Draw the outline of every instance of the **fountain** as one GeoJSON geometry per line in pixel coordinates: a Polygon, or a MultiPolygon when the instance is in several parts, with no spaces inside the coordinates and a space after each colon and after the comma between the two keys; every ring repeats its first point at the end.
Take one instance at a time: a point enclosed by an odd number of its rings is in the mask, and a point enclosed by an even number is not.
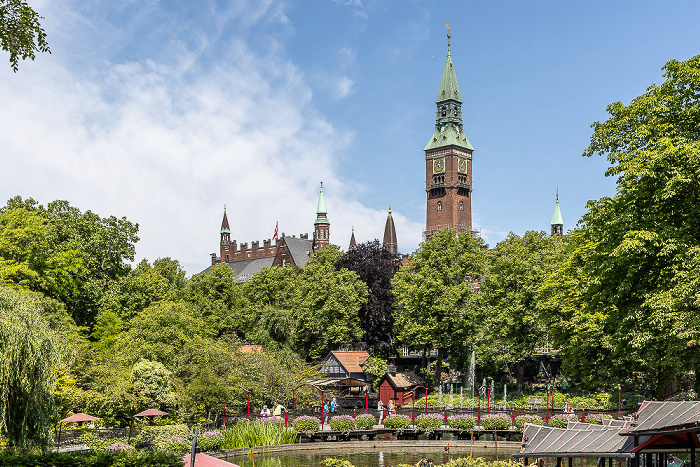
{"type": "Polygon", "coordinates": [[[493,406],[495,406],[494,401],[495,403],[495,381],[493,380],[491,380],[490,391],[490,404],[493,406]]]}
{"type": "Polygon", "coordinates": [[[474,398],[475,382],[475,351],[473,351],[471,357],[467,379],[467,389],[469,397],[472,399],[474,398]]]}
{"type": "Polygon", "coordinates": [[[508,406],[507,403],[507,384],[504,384],[503,393],[503,400],[502,404],[503,406],[503,410],[506,410],[508,406]]]}

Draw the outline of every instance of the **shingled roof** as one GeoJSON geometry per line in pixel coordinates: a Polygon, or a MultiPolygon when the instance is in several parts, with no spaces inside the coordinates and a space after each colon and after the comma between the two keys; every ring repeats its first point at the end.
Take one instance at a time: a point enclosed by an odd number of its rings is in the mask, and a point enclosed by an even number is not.
{"type": "Polygon", "coordinates": [[[634,441],[629,437],[619,436],[625,428],[615,427],[590,426],[582,428],[566,429],[538,425],[526,424],[524,428],[521,452],[512,456],[517,457],[633,457],[630,452],[634,441]]]}

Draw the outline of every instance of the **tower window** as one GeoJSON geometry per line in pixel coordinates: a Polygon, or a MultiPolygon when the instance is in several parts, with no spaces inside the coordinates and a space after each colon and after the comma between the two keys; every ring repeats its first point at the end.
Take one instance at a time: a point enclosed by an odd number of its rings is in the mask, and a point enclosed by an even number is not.
{"type": "Polygon", "coordinates": [[[460,211],[463,211],[464,209],[464,205],[463,201],[460,201],[459,206],[460,211]]]}
{"type": "Polygon", "coordinates": [[[446,107],[443,106],[441,110],[442,112],[442,116],[445,117],[446,115],[446,107]]]}
{"type": "Polygon", "coordinates": [[[437,206],[437,210],[440,211],[442,210],[442,205],[441,201],[438,201],[437,206]]]}

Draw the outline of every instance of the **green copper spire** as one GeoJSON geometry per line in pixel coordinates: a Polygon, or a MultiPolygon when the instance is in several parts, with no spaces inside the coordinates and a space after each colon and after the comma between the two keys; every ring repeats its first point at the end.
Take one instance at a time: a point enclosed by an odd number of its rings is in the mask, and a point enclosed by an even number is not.
{"type": "Polygon", "coordinates": [[[450,41],[451,35],[448,33],[448,51],[436,102],[437,107],[436,116],[436,122],[434,134],[424,148],[425,151],[446,146],[452,145],[464,148],[470,150],[474,150],[463,131],[462,112],[461,108],[462,104],[460,92],[455,70],[453,64],[450,49],[450,41]]]}
{"type": "Polygon", "coordinates": [[[551,222],[551,225],[563,225],[564,224],[560,209],[560,207],[558,199],[558,190],[555,205],[554,211],[551,222]]]}
{"type": "Polygon", "coordinates": [[[323,185],[322,187],[323,182],[321,180],[320,185],[321,185],[318,203],[317,206],[317,218],[315,224],[324,223],[328,224],[329,222],[326,216],[327,212],[323,190],[323,185]]]}
{"type": "Polygon", "coordinates": [[[226,206],[224,206],[224,214],[221,227],[220,233],[222,234],[226,233],[229,234],[230,232],[229,222],[228,221],[226,211],[226,206]]]}

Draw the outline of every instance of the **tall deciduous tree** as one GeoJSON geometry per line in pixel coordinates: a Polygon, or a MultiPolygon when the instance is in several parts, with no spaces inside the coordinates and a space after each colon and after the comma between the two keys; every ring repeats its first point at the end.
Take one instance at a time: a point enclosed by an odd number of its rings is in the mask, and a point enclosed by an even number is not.
{"type": "Polygon", "coordinates": [[[33,444],[44,448],[48,446],[50,438],[51,417],[54,405],[53,393],[61,365],[68,353],[41,315],[41,311],[37,302],[29,296],[0,285],[0,434],[7,438],[10,446],[23,447],[33,444]]]}
{"type": "Polygon", "coordinates": [[[476,310],[472,303],[476,283],[484,273],[485,257],[482,240],[466,234],[458,234],[452,230],[441,230],[424,243],[412,255],[409,263],[398,271],[392,281],[396,301],[395,318],[398,340],[410,347],[427,350],[438,348],[438,360],[435,370],[435,384],[439,384],[443,357],[457,359],[471,353],[480,323],[475,318],[476,310]]]}
{"type": "Polygon", "coordinates": [[[547,321],[543,315],[538,296],[540,289],[548,276],[564,264],[563,245],[565,238],[560,236],[548,237],[545,232],[528,231],[521,237],[512,233],[489,252],[487,273],[478,295],[483,308],[483,321],[488,324],[487,338],[498,348],[497,356],[501,364],[512,364],[516,369],[517,391],[521,392],[524,379],[525,359],[533,355],[536,348],[545,344],[550,337],[548,332],[547,321]]]}
{"type": "Polygon", "coordinates": [[[391,280],[400,266],[400,262],[398,258],[383,248],[378,240],[360,244],[346,252],[336,264],[337,269],[345,268],[357,273],[360,278],[367,286],[370,291],[367,300],[359,310],[360,326],[364,332],[363,341],[369,349],[385,354],[390,350],[394,335],[393,322],[393,298],[391,280]]]}
{"type": "Polygon", "coordinates": [[[20,57],[23,61],[28,58],[34,60],[36,52],[50,52],[46,38],[46,34],[39,21],[41,17],[23,0],[0,0],[0,47],[10,53],[10,60],[11,66],[16,73],[18,69],[18,64],[20,57]]]}
{"type": "Polygon", "coordinates": [[[698,272],[700,231],[700,55],[685,61],[670,60],[665,66],[665,81],[660,85],[653,85],[628,105],[617,102],[607,106],[610,117],[606,122],[595,122],[590,145],[583,155],[603,154],[611,164],[605,175],[618,177],[615,197],[590,202],[575,238],[577,247],[564,277],[558,319],[562,338],[561,345],[570,368],[583,377],[593,362],[600,364],[610,377],[620,378],[642,373],[656,396],[660,396],[677,371],[694,368],[700,377],[698,305],[698,272]],[[671,291],[685,294],[682,299],[675,299],[671,291]]]}

